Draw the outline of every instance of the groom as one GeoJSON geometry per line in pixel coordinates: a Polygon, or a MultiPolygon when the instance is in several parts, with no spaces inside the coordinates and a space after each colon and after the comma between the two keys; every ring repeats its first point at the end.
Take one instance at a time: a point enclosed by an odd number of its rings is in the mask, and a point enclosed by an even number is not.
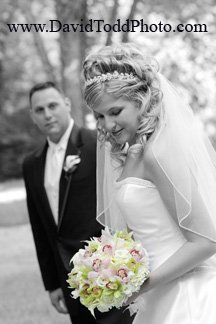
{"type": "Polygon", "coordinates": [[[128,324],[132,321],[127,312],[112,310],[107,313],[96,312],[96,321],[89,311],[76,300],[70,298],[70,290],[66,282],[67,274],[70,270],[69,265],[71,257],[83,246],[83,242],[91,237],[100,235],[101,227],[96,221],[96,136],[95,132],[79,127],[75,124],[70,114],[71,110],[69,99],[65,97],[61,90],[51,81],[35,85],[30,92],[30,111],[32,119],[47,140],[42,148],[25,159],[23,166],[23,172],[27,195],[27,201],[29,216],[35,243],[38,260],[45,289],[49,292],[51,302],[58,312],[69,314],[73,324],[128,324]]]}

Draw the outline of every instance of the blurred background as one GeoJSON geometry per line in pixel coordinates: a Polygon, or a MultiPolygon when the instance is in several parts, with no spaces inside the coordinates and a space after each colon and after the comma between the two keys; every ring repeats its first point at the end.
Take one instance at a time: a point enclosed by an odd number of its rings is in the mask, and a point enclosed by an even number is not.
{"type": "Polygon", "coordinates": [[[26,154],[42,143],[43,139],[31,121],[29,115],[28,91],[35,83],[47,80],[54,80],[61,86],[72,102],[72,115],[78,124],[94,128],[94,121],[89,110],[85,106],[82,99],[80,74],[84,57],[91,49],[117,42],[134,42],[146,52],[156,57],[160,65],[160,69],[176,86],[187,99],[206,130],[213,144],[216,145],[216,113],[215,109],[216,99],[216,4],[215,0],[197,0],[193,3],[187,0],[177,1],[167,0],[57,0],[1,0],[0,5],[0,270],[0,323],[9,324],[68,323],[66,317],[60,315],[50,306],[48,297],[43,288],[36,260],[32,238],[27,215],[21,169],[23,159],[26,154]],[[10,32],[7,24],[31,24],[38,23],[45,24],[52,20],[58,20],[63,24],[89,23],[89,19],[103,19],[105,23],[114,24],[118,18],[122,24],[128,19],[142,19],[145,24],[170,24],[174,27],[179,23],[192,25],[206,24],[208,32],[149,32],[141,33],[138,28],[136,32],[62,32],[24,32],[20,30],[16,32],[10,32]]]}

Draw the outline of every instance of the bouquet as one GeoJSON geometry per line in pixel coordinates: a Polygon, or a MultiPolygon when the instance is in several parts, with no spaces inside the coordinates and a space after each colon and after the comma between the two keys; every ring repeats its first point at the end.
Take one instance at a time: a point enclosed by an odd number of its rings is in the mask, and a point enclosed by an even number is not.
{"type": "Polygon", "coordinates": [[[140,242],[135,242],[132,237],[132,232],[123,231],[119,231],[112,235],[107,228],[103,232],[100,238],[92,238],[87,244],[84,249],[80,249],[71,260],[74,266],[68,276],[68,281],[69,287],[74,289],[71,294],[73,298],[80,298],[80,302],[89,309],[93,316],[95,308],[104,313],[113,307],[119,308],[135,292],[139,291],[140,287],[149,276],[148,259],[147,254],[140,242]]]}

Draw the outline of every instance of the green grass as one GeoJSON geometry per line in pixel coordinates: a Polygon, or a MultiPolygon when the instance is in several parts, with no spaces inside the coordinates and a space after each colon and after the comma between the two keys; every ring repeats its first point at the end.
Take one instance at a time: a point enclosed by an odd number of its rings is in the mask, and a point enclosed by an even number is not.
{"type": "MultiPolygon", "coordinates": [[[[15,202],[0,204],[0,324],[70,324],[68,316],[57,313],[57,312],[50,303],[48,294],[44,289],[35,253],[34,245],[30,227],[28,220],[25,200],[15,202]]],[[[0,191],[9,189],[16,185],[20,186],[23,182],[17,183],[16,181],[0,185],[0,191]]]]}

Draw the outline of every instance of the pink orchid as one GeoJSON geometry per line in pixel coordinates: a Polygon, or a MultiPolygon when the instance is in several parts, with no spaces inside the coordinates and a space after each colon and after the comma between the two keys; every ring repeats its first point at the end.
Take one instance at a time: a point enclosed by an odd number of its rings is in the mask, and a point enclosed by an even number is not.
{"type": "Polygon", "coordinates": [[[93,263],[92,266],[95,271],[99,271],[101,267],[102,261],[99,259],[95,259],[94,261],[93,259],[93,263]]]}

